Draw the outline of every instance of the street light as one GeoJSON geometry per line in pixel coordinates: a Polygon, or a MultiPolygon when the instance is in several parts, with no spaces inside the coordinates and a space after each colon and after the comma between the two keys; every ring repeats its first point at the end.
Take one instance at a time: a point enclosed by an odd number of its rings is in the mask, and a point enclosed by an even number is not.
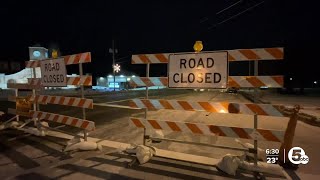
{"type": "MultiPolygon", "coordinates": [[[[110,53],[112,53],[113,63],[113,67],[112,65],[113,69],[114,83],[113,82],[114,88],[114,92],[115,90],[115,71],[116,73],[115,68],[115,53],[119,53],[118,52],[117,48],[116,50],[114,44],[114,40],[112,40],[112,50],[110,47],[109,52],[110,53]]],[[[120,70],[120,65],[119,67],[119,72],[120,70]]]]}
{"type": "Polygon", "coordinates": [[[113,66],[114,71],[118,73],[119,71],[120,73],[120,65],[117,64],[113,66]]]}

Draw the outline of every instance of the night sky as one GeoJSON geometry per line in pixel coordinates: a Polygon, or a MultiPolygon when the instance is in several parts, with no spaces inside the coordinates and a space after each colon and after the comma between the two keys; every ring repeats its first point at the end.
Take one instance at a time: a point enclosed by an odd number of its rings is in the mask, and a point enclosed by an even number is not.
{"type": "MultiPolygon", "coordinates": [[[[272,47],[285,47],[285,61],[271,64],[261,63],[261,74],[282,74],[303,80],[320,79],[319,67],[315,64],[320,60],[317,55],[319,44],[318,37],[319,29],[317,24],[319,20],[315,17],[319,7],[305,1],[255,0],[238,0],[184,1],[150,1],[120,1],[86,0],[68,1],[64,0],[38,1],[19,1],[12,0],[2,2],[0,7],[1,37],[1,46],[0,61],[28,61],[28,46],[39,45],[47,48],[58,47],[63,55],[75,54],[88,51],[92,53],[92,63],[85,66],[85,72],[98,76],[106,75],[112,72],[111,68],[112,58],[108,50],[111,46],[113,38],[118,51],[117,58],[123,69],[134,72],[143,76],[145,65],[130,65],[131,54],[146,53],[177,52],[191,52],[195,40],[202,40],[205,51],[247,48],[272,47]],[[227,19],[257,4],[259,5],[227,21],[227,19]],[[238,4],[221,13],[217,12],[235,3],[238,4]]],[[[166,76],[165,65],[152,65],[150,76],[166,76]]],[[[248,64],[233,65],[231,74],[242,74],[243,67],[248,67],[248,64]]],[[[72,71],[78,67],[68,70],[72,71]]]]}

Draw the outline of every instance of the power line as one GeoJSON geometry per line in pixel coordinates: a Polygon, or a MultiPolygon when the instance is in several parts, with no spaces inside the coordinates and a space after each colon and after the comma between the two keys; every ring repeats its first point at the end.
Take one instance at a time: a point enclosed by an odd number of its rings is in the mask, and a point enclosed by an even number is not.
{"type": "Polygon", "coordinates": [[[256,7],[265,2],[266,1],[263,1],[259,3],[254,5],[255,6],[252,6],[248,8],[243,11],[241,11],[241,12],[226,19],[218,23],[217,23],[214,25],[208,28],[208,30],[213,29],[211,28],[217,27],[217,26],[226,22],[244,13],[256,7]]]}
{"type": "Polygon", "coordinates": [[[231,5],[226,8],[225,8],[215,14],[217,15],[225,11],[238,4],[243,1],[241,0],[231,5]]]}

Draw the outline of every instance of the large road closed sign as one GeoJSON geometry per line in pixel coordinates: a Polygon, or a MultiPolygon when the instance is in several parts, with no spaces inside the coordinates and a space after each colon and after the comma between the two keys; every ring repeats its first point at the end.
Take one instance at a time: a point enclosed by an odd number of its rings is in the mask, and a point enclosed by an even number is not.
{"type": "Polygon", "coordinates": [[[227,88],[228,66],[227,52],[213,52],[211,53],[200,53],[178,54],[173,54],[169,56],[169,70],[168,75],[169,81],[168,87],[171,88],[227,88]]]}
{"type": "Polygon", "coordinates": [[[56,59],[44,60],[40,61],[41,73],[41,80],[42,86],[57,87],[63,87],[67,86],[66,69],[65,62],[63,58],[59,58],[61,59],[56,59]]]}

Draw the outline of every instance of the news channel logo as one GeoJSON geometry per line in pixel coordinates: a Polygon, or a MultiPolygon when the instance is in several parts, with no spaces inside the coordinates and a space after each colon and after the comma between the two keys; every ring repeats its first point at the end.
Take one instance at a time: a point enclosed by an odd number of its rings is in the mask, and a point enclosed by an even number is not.
{"type": "Polygon", "coordinates": [[[300,164],[307,164],[309,162],[309,158],[306,154],[304,150],[300,147],[293,147],[293,149],[292,147],[288,153],[288,157],[289,161],[293,164],[299,165],[300,164]]]}

